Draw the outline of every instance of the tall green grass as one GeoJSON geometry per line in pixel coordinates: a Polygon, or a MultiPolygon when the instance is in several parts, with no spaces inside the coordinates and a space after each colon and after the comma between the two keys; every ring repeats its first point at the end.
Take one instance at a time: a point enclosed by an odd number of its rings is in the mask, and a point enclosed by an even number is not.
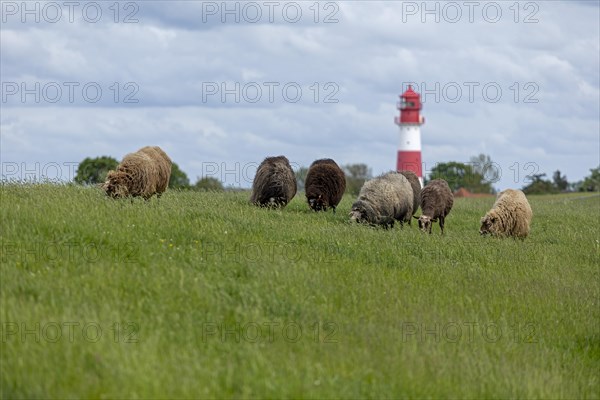
{"type": "Polygon", "coordinates": [[[600,398],[600,360],[599,197],[578,195],[530,197],[534,215],[531,236],[525,240],[483,238],[478,235],[479,219],[491,206],[493,199],[457,199],[442,237],[436,224],[432,235],[421,234],[415,225],[387,230],[349,223],[347,214],[353,199],[345,196],[336,214],[311,212],[300,194],[283,210],[265,210],[248,205],[246,193],[205,193],[169,191],[159,200],[112,201],[93,188],[45,185],[0,185],[1,284],[1,398],[358,398],[441,397],[464,398],[600,398]]]}

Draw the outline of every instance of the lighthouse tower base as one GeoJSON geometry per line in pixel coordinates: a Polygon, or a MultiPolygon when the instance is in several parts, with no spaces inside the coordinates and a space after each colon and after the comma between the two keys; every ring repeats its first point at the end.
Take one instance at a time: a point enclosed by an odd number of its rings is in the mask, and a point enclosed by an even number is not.
{"type": "Polygon", "coordinates": [[[403,170],[409,170],[413,172],[421,179],[422,177],[422,166],[421,151],[398,151],[397,156],[397,167],[396,167],[398,171],[403,170]]]}
{"type": "Polygon", "coordinates": [[[396,170],[399,171],[405,170],[409,170],[415,173],[419,179],[421,186],[423,186],[422,169],[422,164],[421,151],[404,151],[400,150],[397,154],[396,170]]]}

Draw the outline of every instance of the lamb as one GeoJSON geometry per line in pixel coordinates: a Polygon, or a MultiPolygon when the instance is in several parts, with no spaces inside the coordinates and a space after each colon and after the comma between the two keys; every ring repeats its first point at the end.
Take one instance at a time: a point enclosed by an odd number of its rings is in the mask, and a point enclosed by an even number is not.
{"type": "Polygon", "coordinates": [[[308,203],[311,209],[315,211],[326,211],[330,206],[334,213],[344,194],[346,186],[346,181],[344,171],[331,159],[319,159],[312,163],[307,173],[305,183],[305,192],[308,203]]]}
{"type": "Polygon", "coordinates": [[[506,189],[498,194],[495,202],[492,207],[481,220],[480,235],[489,234],[500,237],[510,236],[524,239],[528,236],[533,213],[525,194],[520,190],[506,189]]]}
{"type": "Polygon", "coordinates": [[[422,231],[432,233],[432,223],[439,221],[442,235],[444,232],[444,225],[445,219],[449,213],[453,205],[453,194],[447,182],[442,179],[434,179],[427,184],[421,191],[421,199],[420,204],[422,211],[421,217],[414,216],[418,221],[419,227],[422,231]]]}
{"type": "Polygon", "coordinates": [[[367,223],[374,225],[381,225],[386,228],[394,226],[394,221],[399,221],[402,227],[404,222],[410,221],[412,214],[413,191],[410,183],[403,175],[396,172],[389,172],[366,182],[361,189],[358,198],[352,206],[350,214],[351,220],[367,223]]]}
{"type": "MultiPolygon", "coordinates": [[[[398,171],[398,172],[406,177],[410,184],[413,190],[413,215],[416,213],[420,205],[421,197],[421,184],[418,177],[413,171],[408,170],[398,171]]],[[[409,224],[410,226],[410,219],[409,224]]]]}
{"type": "Polygon", "coordinates": [[[297,190],[296,178],[287,158],[283,156],[267,157],[258,167],[253,183],[250,201],[251,203],[259,206],[284,207],[290,202],[295,195],[297,190]]]}
{"type": "Polygon", "coordinates": [[[166,189],[170,180],[172,161],[160,147],[156,146],[146,146],[133,153],[127,154],[118,166],[116,170],[112,170],[108,172],[105,183],[101,186],[108,196],[113,198],[132,197],[140,196],[146,200],[150,198],[155,194],[159,198],[166,189]]]}

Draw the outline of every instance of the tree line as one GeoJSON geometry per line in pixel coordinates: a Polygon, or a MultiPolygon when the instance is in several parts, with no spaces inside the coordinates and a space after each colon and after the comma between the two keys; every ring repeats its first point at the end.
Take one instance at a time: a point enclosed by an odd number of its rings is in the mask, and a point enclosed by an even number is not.
{"type": "MultiPolygon", "coordinates": [[[[430,172],[429,179],[425,178],[425,184],[430,180],[438,178],[445,179],[453,191],[463,188],[472,193],[495,193],[493,186],[500,176],[500,171],[489,155],[482,154],[470,158],[469,162],[465,163],[454,161],[436,164],[430,172]]],[[[566,177],[558,170],[554,172],[551,179],[545,179],[546,173],[535,174],[530,176],[530,182],[521,189],[527,194],[548,194],[577,191],[584,192],[595,192],[600,191],[600,166],[590,169],[590,175],[577,182],[569,182],[566,177]]],[[[102,156],[94,158],[86,158],[79,165],[74,181],[80,184],[97,184],[104,181],[109,170],[116,169],[118,161],[112,157],[102,156]]],[[[181,170],[177,164],[173,162],[169,188],[174,189],[206,191],[221,191],[225,190],[221,181],[213,177],[199,177],[194,184],[190,184],[190,180],[185,172],[181,170]]],[[[372,170],[364,163],[342,165],[347,181],[346,192],[352,195],[357,195],[365,181],[372,178],[372,170]]],[[[298,189],[303,191],[308,167],[300,167],[295,172],[298,183],[298,189]]]]}

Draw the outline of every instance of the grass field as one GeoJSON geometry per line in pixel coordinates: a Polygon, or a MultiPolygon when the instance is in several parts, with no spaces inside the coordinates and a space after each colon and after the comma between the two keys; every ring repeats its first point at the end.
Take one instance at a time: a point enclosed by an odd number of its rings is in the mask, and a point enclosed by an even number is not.
{"type": "Polygon", "coordinates": [[[346,196],[335,214],[310,212],[301,193],[283,210],[258,209],[247,204],[248,193],[208,193],[168,191],[160,200],[111,201],[98,190],[73,186],[33,185],[0,185],[1,217],[1,398],[534,398],[600,398],[600,196],[583,194],[530,197],[534,215],[531,236],[525,240],[483,238],[478,235],[479,219],[490,207],[494,198],[456,200],[442,237],[436,224],[433,235],[420,234],[415,226],[388,230],[349,223],[347,215],[353,198],[346,196]]]}

